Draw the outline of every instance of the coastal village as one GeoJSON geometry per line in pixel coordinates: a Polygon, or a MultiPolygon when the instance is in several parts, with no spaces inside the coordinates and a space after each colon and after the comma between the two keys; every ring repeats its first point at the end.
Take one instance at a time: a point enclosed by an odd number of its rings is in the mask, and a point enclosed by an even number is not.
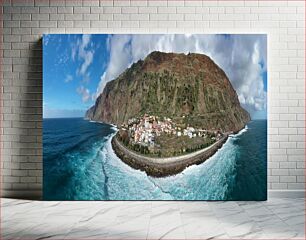
{"type": "Polygon", "coordinates": [[[120,129],[123,131],[128,132],[129,142],[131,144],[137,144],[151,148],[157,145],[156,142],[156,138],[164,134],[180,137],[186,136],[189,138],[194,138],[198,137],[205,138],[209,139],[211,142],[215,142],[221,139],[223,135],[220,130],[213,130],[199,129],[189,126],[185,128],[180,127],[175,123],[173,122],[171,118],[165,117],[161,118],[157,116],[145,114],[142,117],[129,119],[127,124],[123,124],[120,129]]]}

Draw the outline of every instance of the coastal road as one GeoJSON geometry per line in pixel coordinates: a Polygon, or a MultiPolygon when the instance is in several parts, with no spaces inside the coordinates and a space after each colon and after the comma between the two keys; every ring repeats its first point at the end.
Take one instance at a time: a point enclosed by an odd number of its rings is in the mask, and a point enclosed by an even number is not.
{"type": "Polygon", "coordinates": [[[192,153],[184,155],[166,158],[154,158],[141,155],[138,154],[128,149],[118,141],[116,137],[114,137],[115,144],[119,147],[121,151],[139,161],[150,164],[167,165],[175,163],[176,164],[183,163],[187,161],[190,161],[190,159],[196,159],[201,156],[208,152],[215,151],[227,140],[229,134],[225,134],[221,139],[208,147],[192,153]]]}

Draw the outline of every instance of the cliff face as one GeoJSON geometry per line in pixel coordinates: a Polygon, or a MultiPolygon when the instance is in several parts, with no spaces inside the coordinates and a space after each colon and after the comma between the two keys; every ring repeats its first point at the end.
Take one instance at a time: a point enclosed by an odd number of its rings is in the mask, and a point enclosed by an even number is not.
{"type": "Polygon", "coordinates": [[[239,131],[250,119],[249,114],[241,107],[236,93],[227,77],[222,69],[217,66],[208,56],[200,54],[178,54],[172,53],[152,52],[142,62],[141,60],[134,64],[114,80],[107,83],[102,94],[97,99],[95,105],[88,110],[86,114],[86,118],[93,120],[120,125],[129,119],[146,113],[161,116],[171,117],[178,123],[209,129],[216,129],[220,128],[224,131],[239,131]]]}

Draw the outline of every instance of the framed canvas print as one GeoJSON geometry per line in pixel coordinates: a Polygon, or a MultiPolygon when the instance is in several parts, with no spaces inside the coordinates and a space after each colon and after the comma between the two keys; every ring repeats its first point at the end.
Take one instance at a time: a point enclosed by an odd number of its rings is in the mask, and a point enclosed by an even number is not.
{"type": "Polygon", "coordinates": [[[45,200],[266,200],[267,196],[267,36],[262,34],[63,34],[45,34],[43,38],[43,191],[45,200]]]}

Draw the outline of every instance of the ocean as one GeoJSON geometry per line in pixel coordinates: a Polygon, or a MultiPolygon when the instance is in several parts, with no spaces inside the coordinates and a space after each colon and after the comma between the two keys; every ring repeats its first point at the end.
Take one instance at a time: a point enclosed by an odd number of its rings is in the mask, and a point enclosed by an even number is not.
{"type": "Polygon", "coordinates": [[[65,118],[61,119],[43,119],[43,200],[266,200],[267,196],[267,120],[254,120],[248,123],[246,127],[237,134],[229,137],[226,143],[210,158],[202,164],[190,166],[182,172],[174,176],[162,178],[149,177],[142,171],[133,169],[121,161],[114,153],[111,146],[111,139],[117,130],[111,125],[88,121],[81,118],[65,118]]]}

